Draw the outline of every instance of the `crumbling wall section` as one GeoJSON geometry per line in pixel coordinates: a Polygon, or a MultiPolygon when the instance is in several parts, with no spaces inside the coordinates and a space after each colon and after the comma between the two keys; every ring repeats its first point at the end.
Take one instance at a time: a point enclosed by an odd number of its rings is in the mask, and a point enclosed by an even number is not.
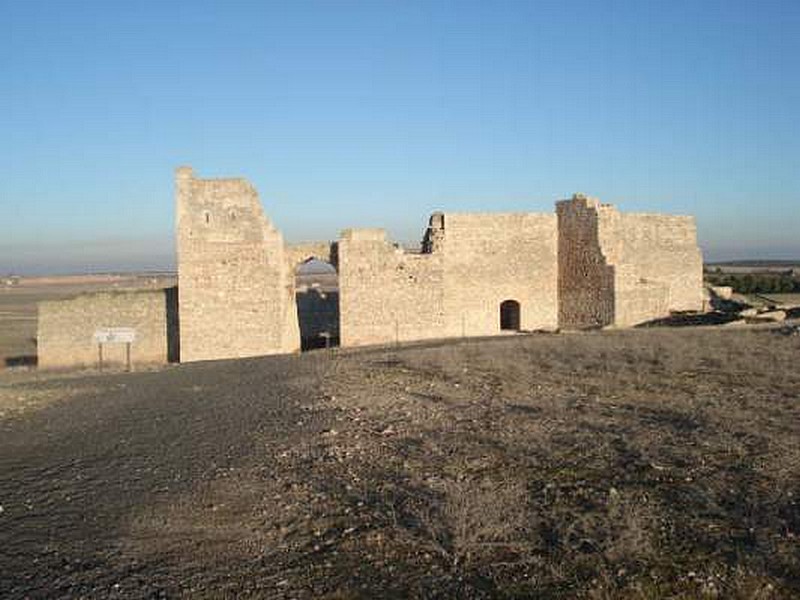
{"type": "Polygon", "coordinates": [[[556,203],[559,222],[559,323],[563,328],[583,328],[611,325],[625,327],[668,316],[672,311],[702,311],[702,257],[696,241],[696,226],[692,217],[655,214],[621,213],[611,205],[602,204],[596,199],[577,194],[572,199],[556,203]]]}
{"type": "Polygon", "coordinates": [[[300,345],[294,290],[294,274],[288,263],[282,236],[265,215],[255,189],[244,179],[224,179],[206,180],[195,178],[190,168],[184,167],[177,170],[177,237],[182,361],[191,361],[252,356],[299,351],[300,345]]]}
{"type": "MultiPolygon", "coordinates": [[[[107,328],[132,328],[135,332],[135,339],[131,346],[131,365],[161,364],[177,360],[177,304],[175,288],[157,290],[121,290],[85,294],[69,299],[40,302],[38,306],[37,361],[40,368],[66,368],[97,367],[99,362],[99,347],[93,336],[96,331],[107,328]]],[[[103,344],[103,361],[105,365],[117,366],[126,364],[126,344],[103,344]]]]}
{"type": "Polygon", "coordinates": [[[388,242],[386,232],[381,229],[354,229],[344,231],[338,245],[340,322],[341,346],[350,346],[389,343],[442,337],[444,328],[442,256],[438,253],[408,253],[388,242]]]}
{"type": "Polygon", "coordinates": [[[558,311],[559,328],[578,329],[604,327],[614,323],[614,266],[610,264],[604,254],[599,238],[598,214],[599,202],[577,194],[572,200],[560,201],[555,205],[558,222],[558,311]]]}
{"type": "Polygon", "coordinates": [[[436,214],[432,216],[419,253],[406,252],[389,243],[383,230],[348,230],[339,242],[341,329],[341,344],[345,346],[450,337],[491,335],[500,333],[500,305],[505,299],[520,302],[521,312],[520,325],[523,330],[552,329],[557,328],[557,232],[555,216],[538,214],[436,214]]]}

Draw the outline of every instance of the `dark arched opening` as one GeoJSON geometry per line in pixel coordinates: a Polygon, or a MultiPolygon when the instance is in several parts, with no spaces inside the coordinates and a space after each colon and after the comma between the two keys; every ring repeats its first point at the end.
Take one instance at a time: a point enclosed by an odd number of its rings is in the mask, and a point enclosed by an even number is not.
{"type": "Polygon", "coordinates": [[[339,346],[339,304],[338,275],[334,266],[327,262],[312,257],[296,267],[296,299],[302,350],[339,346]]]}
{"type": "Polygon", "coordinates": [[[500,329],[503,330],[520,331],[520,303],[514,300],[505,300],[500,305],[500,329]]]}

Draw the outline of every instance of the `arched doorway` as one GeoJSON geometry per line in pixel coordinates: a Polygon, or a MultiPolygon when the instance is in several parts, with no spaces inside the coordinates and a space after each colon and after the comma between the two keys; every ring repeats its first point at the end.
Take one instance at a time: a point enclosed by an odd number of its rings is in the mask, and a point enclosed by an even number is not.
{"type": "Polygon", "coordinates": [[[302,350],[339,346],[339,306],[338,273],[331,263],[312,257],[300,263],[296,268],[296,299],[302,350]]]}
{"type": "Polygon", "coordinates": [[[520,303],[514,300],[505,300],[500,305],[500,330],[520,331],[520,303]]]}

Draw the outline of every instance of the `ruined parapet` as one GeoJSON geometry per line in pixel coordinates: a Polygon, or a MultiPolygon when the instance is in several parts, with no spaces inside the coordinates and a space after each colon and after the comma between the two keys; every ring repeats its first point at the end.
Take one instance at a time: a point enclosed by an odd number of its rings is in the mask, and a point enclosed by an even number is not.
{"type": "MultiPolygon", "coordinates": [[[[176,171],[176,213],[181,361],[197,361],[300,351],[302,334],[307,340],[330,339],[340,333],[343,347],[438,338],[495,335],[504,332],[633,325],[667,316],[673,311],[702,311],[702,264],[693,217],[620,213],[613,207],[581,194],[557,203],[556,214],[519,213],[493,214],[432,213],[419,250],[404,250],[388,240],[384,229],[353,229],[344,231],[339,242],[313,242],[288,246],[264,213],[256,191],[245,179],[198,179],[188,166],[176,171]],[[327,282],[309,280],[303,273],[298,274],[305,287],[295,294],[297,266],[314,258],[332,264],[338,273],[329,272],[327,282]]],[[[74,341],[58,342],[53,327],[66,312],[44,305],[41,332],[43,364],[58,362],[51,357],[67,354],[74,341]]],[[[130,316],[115,302],[99,304],[91,318],[109,316],[108,323],[115,322],[115,315],[130,316]]],[[[88,311],[77,304],[76,322],[94,326],[88,311]]],[[[161,349],[149,353],[160,362],[161,349]]]]}
{"type": "Polygon", "coordinates": [[[188,361],[251,356],[298,351],[300,347],[294,292],[294,275],[288,264],[282,236],[265,215],[255,189],[245,179],[197,179],[188,167],[178,168],[176,177],[177,239],[182,361],[188,361]]]}
{"type": "Polygon", "coordinates": [[[611,325],[625,327],[668,316],[673,311],[702,311],[702,258],[697,244],[695,223],[693,217],[656,214],[621,213],[610,205],[602,204],[596,199],[577,194],[572,199],[556,203],[559,222],[559,315],[561,327],[578,328],[611,325]]]}
{"type": "Polygon", "coordinates": [[[421,253],[433,253],[441,250],[443,245],[445,234],[445,214],[440,212],[434,212],[429,219],[429,224],[422,241],[421,248],[421,253]]]}

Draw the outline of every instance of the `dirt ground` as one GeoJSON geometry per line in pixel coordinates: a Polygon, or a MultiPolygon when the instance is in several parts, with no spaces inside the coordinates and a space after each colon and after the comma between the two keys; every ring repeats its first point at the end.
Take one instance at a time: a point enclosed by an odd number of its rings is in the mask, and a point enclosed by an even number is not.
{"type": "Polygon", "coordinates": [[[792,294],[788,293],[784,294],[769,293],[762,296],[771,300],[776,304],[781,305],[800,306],[800,294],[792,294]]]}
{"type": "Polygon", "coordinates": [[[54,377],[39,373],[5,372],[0,382],[0,598],[60,598],[257,597],[280,598],[791,598],[800,596],[800,336],[783,334],[781,329],[654,329],[586,334],[531,335],[381,349],[320,351],[300,355],[182,365],[157,372],[54,377]]]}

